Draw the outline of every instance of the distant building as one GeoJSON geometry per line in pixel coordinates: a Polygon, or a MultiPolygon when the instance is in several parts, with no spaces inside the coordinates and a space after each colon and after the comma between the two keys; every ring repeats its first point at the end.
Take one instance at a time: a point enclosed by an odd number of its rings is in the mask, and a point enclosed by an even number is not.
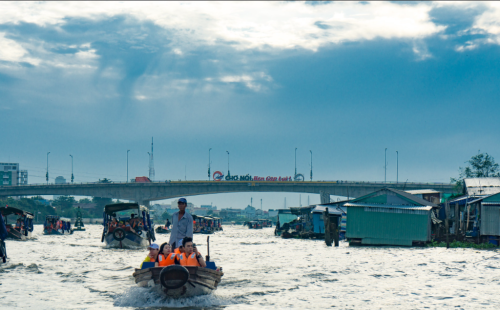
{"type": "Polygon", "coordinates": [[[269,209],[268,214],[269,212],[269,217],[274,217],[278,215],[278,210],[276,209],[277,210],[273,209],[269,209]]]}
{"type": "Polygon", "coordinates": [[[256,209],[252,206],[249,205],[244,209],[246,214],[250,216],[255,215],[256,213],[256,209]]]}
{"type": "MultiPolygon", "coordinates": [[[[55,178],[55,184],[66,184],[66,180],[63,176],[59,176],[55,178]]],[[[62,196],[60,195],[53,195],[53,198],[54,200],[59,198],[60,197],[62,196]]]]}
{"type": "Polygon", "coordinates": [[[78,204],[74,204],[73,207],[76,208],[80,207],[83,210],[92,211],[96,209],[97,205],[96,203],[76,203],[78,204]]]}
{"type": "Polygon", "coordinates": [[[27,170],[19,170],[19,163],[0,163],[0,186],[7,186],[28,185],[28,174],[27,170]]]}
{"type": "Polygon", "coordinates": [[[209,211],[205,208],[192,208],[191,213],[192,214],[202,216],[206,216],[208,212],[209,211]]]}
{"type": "Polygon", "coordinates": [[[200,208],[204,208],[210,210],[217,210],[217,207],[216,206],[208,205],[201,205],[200,208]]]}

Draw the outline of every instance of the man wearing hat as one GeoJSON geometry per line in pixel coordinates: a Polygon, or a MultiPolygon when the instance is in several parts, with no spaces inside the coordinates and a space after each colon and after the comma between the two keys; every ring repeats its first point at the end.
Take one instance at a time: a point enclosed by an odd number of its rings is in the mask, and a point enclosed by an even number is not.
{"type": "Polygon", "coordinates": [[[193,238],[193,219],[191,215],[186,212],[187,202],[186,198],[180,198],[178,201],[178,205],[179,211],[174,213],[172,216],[172,226],[169,243],[172,247],[174,249],[182,245],[183,238],[188,237],[193,238]]]}

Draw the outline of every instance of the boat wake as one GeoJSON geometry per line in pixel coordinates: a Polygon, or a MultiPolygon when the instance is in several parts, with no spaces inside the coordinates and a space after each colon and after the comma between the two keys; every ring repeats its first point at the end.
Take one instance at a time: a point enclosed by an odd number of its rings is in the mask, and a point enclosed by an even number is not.
{"type": "Polygon", "coordinates": [[[172,308],[195,307],[214,307],[235,304],[235,302],[230,300],[219,297],[215,295],[205,295],[188,298],[174,299],[167,298],[147,288],[131,287],[120,296],[117,297],[114,303],[114,306],[121,307],[165,307],[172,308]]]}

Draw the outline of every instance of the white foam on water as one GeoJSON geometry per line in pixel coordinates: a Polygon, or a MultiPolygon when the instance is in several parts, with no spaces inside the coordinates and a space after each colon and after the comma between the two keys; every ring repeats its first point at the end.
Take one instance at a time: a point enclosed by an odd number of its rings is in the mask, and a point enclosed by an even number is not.
{"type": "Polygon", "coordinates": [[[117,297],[114,303],[114,306],[121,307],[164,307],[173,308],[196,307],[209,307],[230,305],[236,302],[214,295],[205,295],[188,298],[173,299],[167,298],[148,288],[132,287],[125,291],[121,296],[117,297]]]}

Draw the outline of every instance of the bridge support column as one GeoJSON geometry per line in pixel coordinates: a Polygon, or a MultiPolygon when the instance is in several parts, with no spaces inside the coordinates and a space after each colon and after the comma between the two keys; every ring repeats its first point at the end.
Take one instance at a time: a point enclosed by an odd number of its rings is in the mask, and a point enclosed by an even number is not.
{"type": "Polygon", "coordinates": [[[321,191],[320,190],[320,194],[321,204],[331,203],[330,198],[330,194],[329,192],[321,191]]]}

